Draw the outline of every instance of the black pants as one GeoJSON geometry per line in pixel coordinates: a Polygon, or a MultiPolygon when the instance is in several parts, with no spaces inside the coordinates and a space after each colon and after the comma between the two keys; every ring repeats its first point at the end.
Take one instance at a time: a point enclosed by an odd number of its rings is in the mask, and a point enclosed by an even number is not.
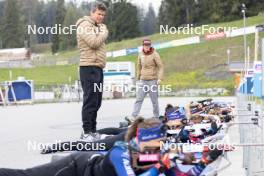
{"type": "Polygon", "coordinates": [[[83,129],[85,133],[94,132],[92,133],[96,132],[96,124],[97,124],[96,120],[97,116],[97,112],[99,109],[101,105],[102,100],[103,80],[103,71],[100,67],[92,66],[81,66],[80,69],[80,78],[83,91],[83,100],[82,115],[83,129]]]}
{"type": "Polygon", "coordinates": [[[89,164],[93,164],[95,162],[87,160],[90,158],[96,153],[94,152],[84,152],[80,153],[75,153],[56,161],[51,163],[46,164],[32,168],[23,170],[21,169],[9,169],[1,168],[0,171],[0,176],[85,176],[89,175],[86,171],[86,170],[88,166],[89,162],[93,162],[89,164]]]}

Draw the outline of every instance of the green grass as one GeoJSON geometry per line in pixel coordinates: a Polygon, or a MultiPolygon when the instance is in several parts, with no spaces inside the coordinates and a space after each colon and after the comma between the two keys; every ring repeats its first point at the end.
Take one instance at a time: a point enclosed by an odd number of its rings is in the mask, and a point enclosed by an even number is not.
{"type": "MultiPolygon", "coordinates": [[[[149,36],[137,37],[139,38],[129,39],[123,40],[119,42],[112,42],[107,44],[107,51],[113,51],[127,48],[136,47],[140,46],[142,42],[142,39],[147,37],[153,41],[153,43],[157,43],[169,41],[193,36],[195,35],[191,34],[193,35],[181,34],[163,34],[157,33],[149,36]]],[[[78,58],[79,56],[79,52],[77,48],[61,52],[58,53],[58,55],[53,55],[49,52],[44,53],[43,59],[50,59],[65,60],[73,58],[78,58]]],[[[243,27],[243,20],[238,20],[236,21],[221,23],[210,24],[209,26],[212,27],[235,27],[239,28],[243,27]]],[[[262,16],[249,17],[246,22],[248,27],[249,26],[260,24],[263,24],[264,18],[263,14],[262,16]]]]}
{"type": "MultiPolygon", "coordinates": [[[[188,37],[195,36],[192,34],[193,35],[181,34],[162,34],[158,33],[149,36],[141,37],[133,39],[130,39],[124,40],[120,42],[113,42],[108,44],[107,47],[108,51],[112,51],[127,48],[132,47],[136,47],[141,45],[142,39],[146,37],[151,39],[154,43],[156,43],[174,40],[188,37]]],[[[209,26],[212,27],[235,27],[239,28],[243,27],[243,20],[238,20],[236,21],[221,23],[210,24],[209,26]]],[[[263,24],[264,18],[264,16],[258,16],[254,17],[251,17],[247,18],[247,24],[245,25],[249,26],[259,24],[263,24]]]]}
{"type": "Polygon", "coordinates": [[[55,85],[60,84],[69,83],[70,79],[72,84],[77,78],[77,71],[78,67],[75,65],[63,65],[65,66],[60,66],[40,67],[32,68],[28,69],[1,69],[0,76],[0,81],[10,80],[9,79],[9,71],[11,70],[12,72],[12,79],[16,79],[19,76],[23,76],[27,79],[29,79],[34,80],[36,85],[55,85]]]}
{"type": "MultiPolygon", "coordinates": [[[[171,84],[173,88],[200,88],[223,87],[232,90],[234,83],[232,77],[224,80],[217,80],[207,79],[204,74],[206,71],[213,70],[213,67],[227,62],[227,49],[231,49],[231,61],[238,60],[243,60],[244,57],[243,52],[243,36],[232,38],[227,38],[219,40],[210,41],[198,44],[162,49],[158,51],[163,61],[165,69],[165,79],[162,84],[171,84]]],[[[18,76],[24,76],[28,79],[33,79],[37,85],[41,85],[45,84],[49,85],[56,84],[69,83],[69,76],[73,82],[73,80],[77,79],[77,65],[64,65],[62,66],[40,67],[29,69],[12,69],[14,80],[18,76]]],[[[48,52],[42,53],[43,57],[48,60],[53,59],[58,60],[56,61],[67,60],[79,57],[79,52],[77,48],[75,49],[58,53],[55,57],[48,52]]],[[[140,45],[142,38],[135,38],[137,39],[126,40],[119,42],[110,43],[107,46],[108,51],[121,49],[140,45]]],[[[188,37],[187,35],[166,35],[155,34],[148,37],[155,42],[169,41],[176,39],[188,37]]],[[[129,61],[136,62],[137,55],[131,55],[114,58],[107,58],[107,61],[129,61]]],[[[262,24],[264,20],[264,16],[259,16],[255,17],[247,18],[247,26],[253,25],[262,24]]],[[[213,24],[209,26],[231,26],[242,27],[243,23],[242,19],[233,22],[213,24]]],[[[252,57],[253,59],[254,47],[254,34],[246,36],[248,44],[251,48],[252,57]]],[[[9,80],[9,69],[1,69],[0,74],[0,81],[9,80]]],[[[261,37],[264,37],[264,33],[261,33],[261,37]]]]}
{"type": "Polygon", "coordinates": [[[79,57],[79,51],[76,47],[75,49],[67,50],[68,51],[58,52],[58,53],[54,55],[50,52],[41,53],[42,56],[41,57],[42,60],[55,60],[60,61],[74,59],[72,58],[78,59],[79,57]]]}
{"type": "MultiPolygon", "coordinates": [[[[243,49],[243,37],[237,37],[233,38],[228,38],[206,42],[198,44],[162,49],[158,51],[164,63],[165,67],[165,73],[170,74],[176,72],[184,72],[193,70],[202,69],[207,70],[219,64],[223,64],[227,62],[227,49],[230,48],[231,52],[230,56],[232,61],[236,60],[240,60],[244,58],[243,49]]],[[[128,55],[130,56],[125,56],[114,58],[108,58],[108,61],[132,61],[136,63],[137,55],[128,55]]],[[[253,55],[254,47],[254,34],[247,36],[247,41],[249,46],[251,46],[251,52],[253,55]]],[[[264,33],[261,33],[261,37],[264,37],[264,33]]]]}
{"type": "Polygon", "coordinates": [[[183,89],[187,87],[190,88],[215,88],[213,87],[220,88],[225,88],[229,90],[231,90],[232,89],[234,84],[232,76],[230,79],[224,80],[214,80],[206,79],[206,78],[201,70],[197,70],[199,71],[193,71],[178,73],[177,72],[175,73],[170,74],[163,83],[165,85],[170,85],[175,89],[183,89]]]}

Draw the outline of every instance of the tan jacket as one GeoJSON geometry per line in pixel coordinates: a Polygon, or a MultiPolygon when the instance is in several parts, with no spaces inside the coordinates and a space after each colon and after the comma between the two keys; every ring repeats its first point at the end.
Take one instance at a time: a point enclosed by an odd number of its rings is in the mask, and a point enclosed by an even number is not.
{"type": "Polygon", "coordinates": [[[106,53],[105,42],[108,36],[108,31],[106,25],[102,24],[96,25],[95,21],[93,20],[88,16],[84,16],[84,17],[79,19],[76,24],[77,26],[77,37],[78,47],[80,51],[80,66],[97,66],[103,68],[105,67],[106,61],[106,53]]]}
{"type": "Polygon", "coordinates": [[[137,69],[138,67],[137,74],[137,79],[140,80],[158,80],[158,79],[162,80],[163,78],[163,64],[158,53],[155,51],[153,51],[153,53],[149,55],[145,55],[143,52],[139,53],[137,64],[137,69]]]}

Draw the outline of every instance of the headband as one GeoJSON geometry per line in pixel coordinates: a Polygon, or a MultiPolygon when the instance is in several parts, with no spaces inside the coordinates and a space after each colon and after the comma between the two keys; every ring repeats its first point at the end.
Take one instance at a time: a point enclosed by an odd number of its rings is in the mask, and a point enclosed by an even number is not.
{"type": "Polygon", "coordinates": [[[180,120],[184,118],[185,118],[185,111],[183,107],[180,107],[179,109],[171,111],[172,112],[167,112],[166,114],[166,118],[167,116],[168,120],[175,120],[180,119],[180,120]]]}
{"type": "Polygon", "coordinates": [[[166,129],[164,128],[164,124],[160,124],[156,126],[151,128],[138,128],[137,131],[137,136],[138,142],[144,142],[160,138],[165,136],[166,132],[166,129]]]}

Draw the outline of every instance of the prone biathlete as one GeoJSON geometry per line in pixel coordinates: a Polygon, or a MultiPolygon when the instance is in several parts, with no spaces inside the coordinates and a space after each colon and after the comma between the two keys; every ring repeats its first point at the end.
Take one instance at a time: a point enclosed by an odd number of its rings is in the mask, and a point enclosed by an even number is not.
{"type": "MultiPolygon", "coordinates": [[[[97,131],[101,135],[105,134],[110,136],[106,137],[106,138],[94,141],[79,140],[75,141],[70,141],[58,143],[54,144],[50,146],[46,146],[41,153],[44,154],[67,151],[87,151],[87,147],[83,147],[89,145],[92,143],[95,145],[105,144],[105,152],[111,149],[116,141],[124,141],[127,128],[105,128],[97,131]]],[[[186,131],[184,127],[189,124],[187,122],[185,108],[176,106],[173,106],[169,103],[165,109],[165,114],[162,119],[163,123],[169,127],[167,135],[173,130],[178,130],[180,134],[177,134],[177,142],[185,143],[192,140],[195,141],[200,138],[204,138],[205,135],[212,135],[216,133],[217,127],[213,126],[210,130],[206,131],[203,133],[195,136],[187,130],[186,131]],[[191,140],[190,138],[191,135],[191,140]]],[[[203,117],[199,118],[191,118],[191,123],[201,123],[203,117]]]]}
{"type": "MultiPolygon", "coordinates": [[[[54,162],[28,169],[0,169],[0,176],[130,176],[139,175],[143,176],[147,175],[152,176],[157,176],[161,173],[168,175],[196,176],[200,175],[204,168],[222,154],[222,151],[205,153],[202,160],[195,164],[189,165],[187,170],[185,166],[177,165],[170,165],[171,161],[166,153],[156,160],[146,163],[141,161],[140,158],[141,154],[148,154],[151,148],[152,155],[153,154],[161,155],[159,148],[161,141],[165,139],[166,132],[166,128],[164,128],[164,124],[157,119],[148,119],[138,118],[129,128],[125,137],[125,141],[116,142],[113,148],[108,151],[106,155],[103,155],[97,152],[80,152],[74,153],[64,158],[58,160],[54,162]],[[137,167],[144,165],[145,164],[149,167],[137,167]],[[136,152],[140,157],[134,157],[136,152]]],[[[184,157],[183,160],[189,160],[184,157]]],[[[185,156],[188,158],[188,155],[185,156]]]]}
{"type": "Polygon", "coordinates": [[[189,142],[194,142],[196,143],[207,136],[209,136],[213,135],[217,133],[219,129],[216,123],[214,118],[210,118],[199,115],[192,116],[190,119],[187,119],[186,114],[185,108],[183,107],[173,106],[170,104],[168,104],[165,110],[165,114],[163,120],[163,121],[168,127],[168,131],[167,129],[168,136],[171,136],[178,142],[184,143],[189,142]],[[203,123],[206,117],[206,123],[203,123]]]}

